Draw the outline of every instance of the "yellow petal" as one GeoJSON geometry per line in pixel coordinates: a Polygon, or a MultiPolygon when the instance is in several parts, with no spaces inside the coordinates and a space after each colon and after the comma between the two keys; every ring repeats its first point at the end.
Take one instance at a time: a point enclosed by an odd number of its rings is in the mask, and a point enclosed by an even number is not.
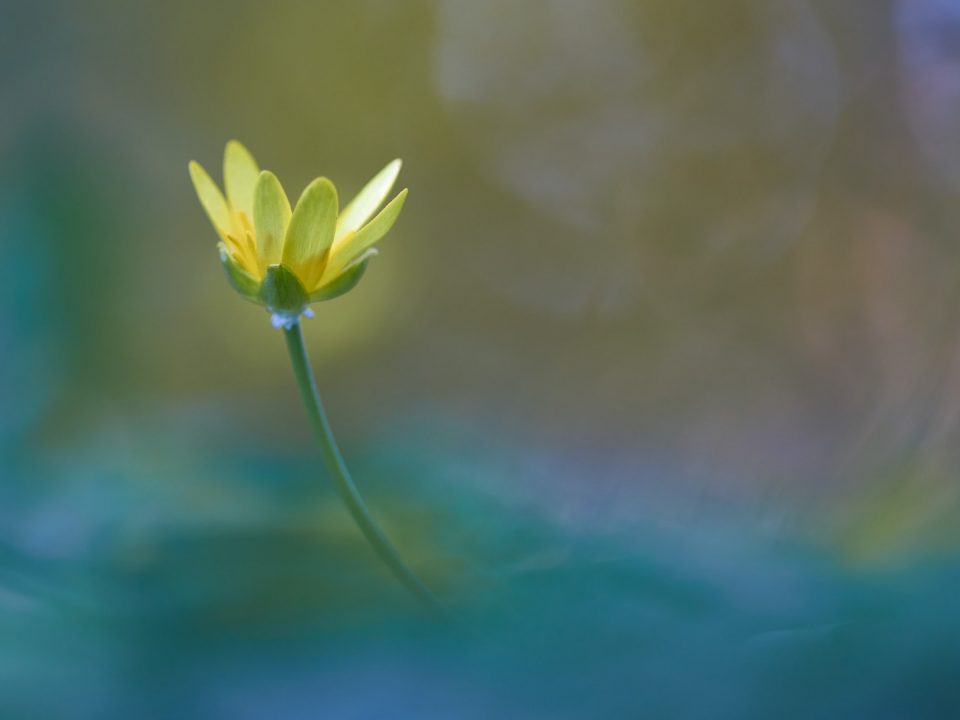
{"type": "Polygon", "coordinates": [[[369,248],[336,277],[327,281],[320,287],[310,294],[310,302],[326,301],[340,296],[353,289],[362,277],[370,258],[376,255],[378,251],[374,248],[369,248]]]}
{"type": "Polygon", "coordinates": [[[204,169],[196,161],[191,161],[188,166],[191,179],[198,197],[211,222],[222,238],[234,231],[232,215],[223,194],[204,169]]]}
{"type": "Polygon", "coordinates": [[[224,181],[227,199],[234,210],[245,213],[249,219],[253,217],[254,193],[259,174],[259,168],[255,160],[248,150],[239,141],[232,140],[227,143],[224,154],[223,171],[224,181]]]}
{"type": "Polygon", "coordinates": [[[393,186],[403,163],[400,159],[395,159],[379,172],[357,195],[342,211],[338,220],[335,237],[339,238],[359,229],[373,214],[382,203],[393,186]]]}
{"type": "Polygon", "coordinates": [[[282,251],[282,263],[295,272],[308,292],[312,289],[316,281],[313,269],[321,260],[332,243],[337,217],[338,202],[336,189],[328,178],[317,178],[306,188],[297,203],[288,226],[282,251]]]}
{"type": "Polygon", "coordinates": [[[256,302],[260,286],[260,281],[245,270],[236,260],[232,252],[224,243],[220,243],[218,247],[222,264],[227,274],[228,279],[233,287],[246,298],[256,302]]]}
{"type": "Polygon", "coordinates": [[[241,266],[244,270],[257,279],[262,279],[263,275],[259,266],[255,248],[252,239],[249,235],[244,235],[239,238],[228,233],[224,238],[224,244],[237,264],[241,266]]]}
{"type": "Polygon", "coordinates": [[[322,283],[328,282],[354,261],[361,253],[379,240],[388,232],[395,222],[402,208],[407,195],[407,189],[403,189],[376,217],[359,230],[342,237],[331,250],[331,254],[324,271],[322,283]]]}
{"type": "Polygon", "coordinates": [[[291,216],[291,207],[281,184],[274,174],[268,171],[262,171],[259,176],[254,193],[253,214],[258,255],[261,269],[280,262],[284,238],[291,216]]]}
{"type": "Polygon", "coordinates": [[[298,268],[297,273],[308,292],[311,292],[319,287],[320,280],[324,276],[324,272],[329,255],[329,249],[320,254],[307,259],[298,268]]]}

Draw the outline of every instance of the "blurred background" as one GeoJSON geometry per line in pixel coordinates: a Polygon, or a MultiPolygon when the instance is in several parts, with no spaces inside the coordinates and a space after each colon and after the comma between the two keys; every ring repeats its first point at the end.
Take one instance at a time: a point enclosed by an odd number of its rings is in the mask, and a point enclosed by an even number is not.
{"type": "Polygon", "coordinates": [[[944,718],[960,716],[960,483],[960,0],[530,0],[356,0],[352,2],[0,2],[0,718],[944,718]],[[196,158],[218,179],[224,142],[237,137],[295,196],[315,175],[331,176],[346,197],[396,155],[411,198],[357,290],[322,306],[304,326],[320,388],[357,482],[401,551],[454,610],[452,623],[429,616],[383,571],[331,491],[306,426],[280,332],[229,289],[185,166],[196,158]]]}

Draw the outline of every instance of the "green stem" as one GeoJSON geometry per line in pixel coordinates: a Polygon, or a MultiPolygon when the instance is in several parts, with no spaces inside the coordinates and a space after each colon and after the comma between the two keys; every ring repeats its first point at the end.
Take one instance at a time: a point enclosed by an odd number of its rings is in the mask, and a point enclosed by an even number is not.
{"type": "Polygon", "coordinates": [[[288,349],[297,383],[325,464],[344,503],[365,537],[381,559],[403,585],[428,606],[441,610],[441,605],[435,596],[403,560],[370,513],[351,477],[334,437],[321,400],[310,366],[299,322],[284,330],[288,349]]]}

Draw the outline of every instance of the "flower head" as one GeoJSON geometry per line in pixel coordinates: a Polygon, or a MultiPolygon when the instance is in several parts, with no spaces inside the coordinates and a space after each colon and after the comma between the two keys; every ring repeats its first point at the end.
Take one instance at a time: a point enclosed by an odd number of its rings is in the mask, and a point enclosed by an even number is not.
{"type": "Polygon", "coordinates": [[[352,289],[364,273],[369,258],[377,252],[372,246],[384,236],[398,218],[408,191],[404,189],[373,217],[392,188],[402,164],[398,158],[387,165],[340,211],[336,187],[323,176],[309,183],[293,210],[279,181],[273,173],[260,169],[252,155],[241,143],[232,140],[226,144],[223,166],[225,195],[198,163],[190,162],[189,170],[197,195],[220,238],[219,249],[222,264],[233,287],[247,299],[267,307],[277,326],[292,326],[310,303],[334,298],[352,289]]]}

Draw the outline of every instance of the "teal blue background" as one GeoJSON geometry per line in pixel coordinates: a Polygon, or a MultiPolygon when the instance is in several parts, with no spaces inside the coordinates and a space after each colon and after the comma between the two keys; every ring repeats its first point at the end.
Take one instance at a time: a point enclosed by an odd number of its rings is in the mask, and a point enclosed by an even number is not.
{"type": "Polygon", "coordinates": [[[960,618],[957,613],[960,414],[960,43],[960,4],[952,0],[689,0],[148,3],[142,2],[0,2],[0,718],[946,718],[960,716],[960,618]],[[320,307],[304,327],[319,385],[357,482],[401,551],[453,609],[453,623],[430,618],[377,563],[329,487],[305,423],[280,333],[229,289],[185,166],[196,158],[218,179],[223,143],[237,137],[296,195],[316,175],[330,176],[346,197],[393,157],[403,157],[407,207],[357,289],[320,307]]]}

